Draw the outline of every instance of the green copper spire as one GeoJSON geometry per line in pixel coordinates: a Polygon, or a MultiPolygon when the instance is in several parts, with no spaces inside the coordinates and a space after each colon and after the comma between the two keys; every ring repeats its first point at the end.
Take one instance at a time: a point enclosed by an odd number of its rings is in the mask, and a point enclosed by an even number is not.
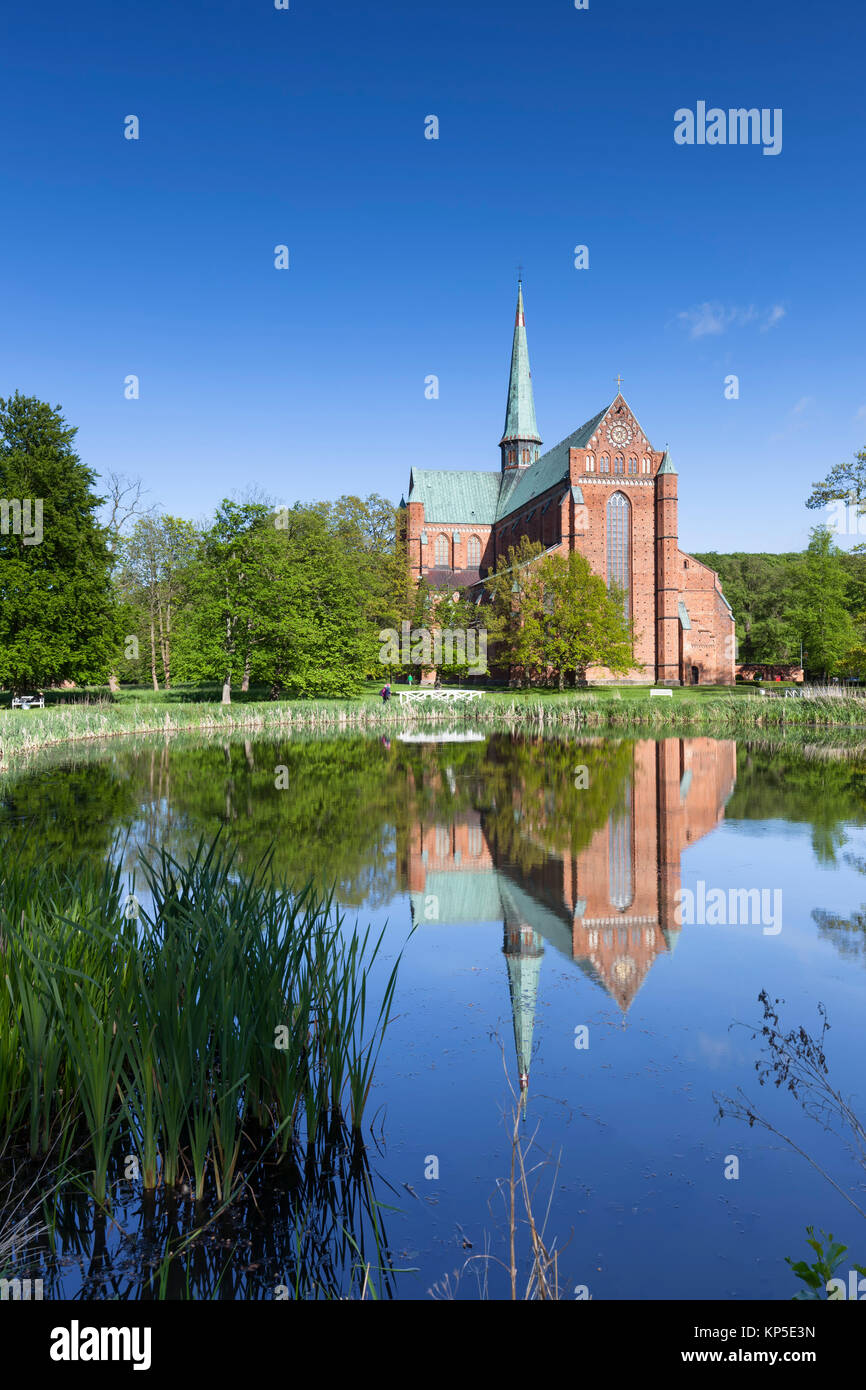
{"type": "Polygon", "coordinates": [[[503,472],[528,466],[538,458],[542,441],[537,428],[527,342],[521,280],[519,280],[505,426],[500,446],[503,472]]]}
{"type": "Polygon", "coordinates": [[[543,952],[542,938],[527,924],[508,921],[506,916],[504,950],[508,971],[520,1091],[525,1113],[525,1095],[528,1088],[539,974],[543,952]]]}
{"type": "Polygon", "coordinates": [[[676,474],[677,470],[668,451],[666,450],[661,464],[658,470],[657,476],[663,474],[676,474]]]}

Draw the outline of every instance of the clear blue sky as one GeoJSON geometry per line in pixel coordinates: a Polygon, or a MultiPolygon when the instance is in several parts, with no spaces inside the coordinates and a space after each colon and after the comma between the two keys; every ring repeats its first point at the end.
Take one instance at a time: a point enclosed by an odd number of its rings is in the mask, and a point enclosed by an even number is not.
{"type": "Polygon", "coordinates": [[[655,446],[668,444],[680,471],[680,544],[690,549],[799,549],[819,515],[802,507],[812,481],[866,444],[863,53],[866,28],[862,6],[733,0],[723,5],[597,0],[579,12],[570,0],[441,0],[437,4],[295,0],[282,12],[269,0],[155,0],[142,4],[49,1],[7,8],[0,24],[3,215],[0,219],[0,396],[16,389],[62,405],[89,465],[143,476],[152,501],[177,514],[204,517],[219,499],[257,485],[280,502],[376,491],[399,499],[411,466],[498,468],[518,266],[522,262],[538,425],[549,448],[613,398],[616,377],[655,446]],[[783,149],[774,157],[753,146],[676,146],[673,111],[698,104],[783,109],[783,149]],[[274,245],[290,246],[290,270],[274,269],[274,245]],[[140,117],[140,141],[122,138],[126,115],[140,117]],[[124,400],[124,377],[140,376],[141,399],[124,400]],[[589,246],[589,270],[573,268],[574,245],[589,246]],[[424,139],[424,116],[439,116],[440,140],[424,139]],[[739,375],[740,400],[724,399],[726,374],[739,375]],[[426,375],[440,377],[440,399],[424,399],[426,375]]]}

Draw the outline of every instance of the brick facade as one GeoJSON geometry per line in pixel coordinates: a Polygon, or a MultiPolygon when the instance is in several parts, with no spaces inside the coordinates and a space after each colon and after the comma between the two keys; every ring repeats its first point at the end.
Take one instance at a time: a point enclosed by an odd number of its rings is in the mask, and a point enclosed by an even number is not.
{"type": "MultiPolygon", "coordinates": [[[[626,683],[691,684],[734,684],[735,657],[734,622],[716,573],[679,549],[677,473],[667,452],[655,450],[620,392],[610,406],[553,449],[526,466],[503,466],[498,490],[490,473],[458,473],[446,470],[412,471],[406,519],[410,573],[416,583],[423,578],[433,587],[467,588],[478,584],[522,537],[565,553],[576,550],[585,556],[594,572],[609,581],[609,545],[612,534],[626,537],[629,608],[634,623],[636,667],[624,677],[626,683]],[[463,504],[468,514],[455,515],[463,504]]],[[[519,300],[505,436],[520,459],[523,439],[532,440],[533,458],[538,449],[521,295],[519,300]],[[512,402],[521,402],[524,424],[512,402]]],[[[620,680],[602,667],[586,673],[593,683],[620,680]]]]}

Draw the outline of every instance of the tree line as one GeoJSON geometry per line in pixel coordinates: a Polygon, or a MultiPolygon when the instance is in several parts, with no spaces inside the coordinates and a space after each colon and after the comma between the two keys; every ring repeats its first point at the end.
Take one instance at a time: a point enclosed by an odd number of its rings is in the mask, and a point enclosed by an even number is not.
{"type": "MultiPolygon", "coordinates": [[[[211,517],[198,523],[143,505],[141,484],[110,474],[100,482],[75,452],[75,428],[68,425],[59,408],[17,393],[0,403],[0,685],[12,689],[125,682],[165,690],[187,682],[219,682],[224,703],[256,684],[276,696],[350,696],[371,676],[396,676],[418,667],[382,666],[381,633],[408,623],[414,629],[484,630],[488,668],[524,683],[579,683],[594,664],[619,673],[634,668],[634,632],[621,594],[606,585],[579,553],[546,555],[524,537],[481,583],[461,591],[437,591],[409,579],[402,511],[377,494],[285,507],[263,494],[222,500],[211,517]],[[41,499],[41,538],[22,534],[19,503],[41,499]]],[[[803,554],[699,554],[718,573],[736,619],[741,662],[798,661],[801,649],[812,673],[866,675],[866,545],[840,551],[828,526],[817,526],[803,554]]],[[[806,505],[816,507],[841,498],[859,513],[866,511],[866,451],[816,485],[806,505]]],[[[452,659],[452,675],[465,675],[459,656],[452,659]]]]}

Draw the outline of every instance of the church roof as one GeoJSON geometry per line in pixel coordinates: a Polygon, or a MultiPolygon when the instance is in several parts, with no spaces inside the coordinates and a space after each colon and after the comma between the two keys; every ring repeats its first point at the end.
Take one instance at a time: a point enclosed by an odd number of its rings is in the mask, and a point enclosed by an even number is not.
{"type": "Polygon", "coordinates": [[[409,502],[423,502],[425,523],[436,524],[491,525],[525,506],[535,498],[559,483],[567,483],[569,478],[569,450],[586,446],[610,407],[608,406],[529,466],[503,475],[499,472],[484,470],[411,469],[409,502]]]}
{"type": "Polygon", "coordinates": [[[658,470],[658,475],[667,474],[676,474],[677,470],[669,453],[666,449],[662,462],[658,470]]]}
{"type": "MultiPolygon", "coordinates": [[[[496,515],[500,519],[520,509],[542,493],[569,478],[569,449],[574,448],[584,448],[610,407],[607,406],[572,434],[544,454],[535,462],[523,470],[508,489],[503,486],[496,515]]],[[[503,483],[512,481],[503,478],[503,483]]]]}
{"type": "Polygon", "coordinates": [[[501,479],[500,472],[478,470],[411,469],[409,502],[423,502],[425,522],[433,524],[450,523],[467,525],[473,521],[482,525],[492,525],[496,518],[501,479]]]}

